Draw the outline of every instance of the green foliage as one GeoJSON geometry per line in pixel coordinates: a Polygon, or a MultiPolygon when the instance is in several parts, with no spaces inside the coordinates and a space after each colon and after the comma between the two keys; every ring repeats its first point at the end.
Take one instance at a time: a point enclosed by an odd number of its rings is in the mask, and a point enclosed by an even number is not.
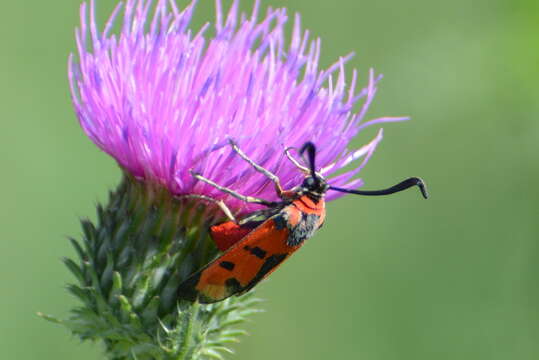
{"type": "Polygon", "coordinates": [[[67,286],[67,290],[82,302],[82,306],[72,310],[72,316],[66,320],[59,320],[43,315],[46,319],[62,323],[83,340],[103,340],[109,359],[148,359],[179,360],[221,358],[223,353],[232,351],[227,347],[245,332],[234,328],[243,322],[249,314],[259,311],[253,308],[258,302],[251,293],[241,297],[235,297],[216,304],[204,305],[184,301],[178,302],[176,298],[176,290],[181,281],[215,255],[215,249],[211,243],[206,230],[215,217],[214,212],[203,204],[181,201],[174,198],[160,186],[140,183],[126,174],[122,183],[111,195],[107,207],[97,206],[98,220],[97,226],[87,220],[82,220],[83,240],[70,239],[77,255],[77,260],[65,258],[64,263],[74,276],[77,282],[67,286]]]}

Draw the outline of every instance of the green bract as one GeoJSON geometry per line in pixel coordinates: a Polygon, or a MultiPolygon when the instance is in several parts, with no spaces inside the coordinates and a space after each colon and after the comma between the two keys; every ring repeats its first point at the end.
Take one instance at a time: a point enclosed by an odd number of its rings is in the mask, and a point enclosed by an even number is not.
{"type": "Polygon", "coordinates": [[[68,290],[82,302],[81,306],[73,310],[70,318],[63,321],[47,318],[64,324],[84,340],[103,340],[109,359],[193,359],[220,358],[223,351],[231,351],[226,347],[235,341],[244,331],[235,329],[235,325],[242,323],[250,313],[259,311],[253,308],[258,302],[251,293],[241,297],[235,297],[213,305],[204,305],[176,301],[175,292],[181,280],[211,259],[217,253],[207,233],[208,226],[215,220],[216,211],[190,202],[178,201],[163,187],[138,181],[126,173],[122,183],[110,196],[109,202],[105,207],[97,205],[98,220],[95,225],[88,220],[82,220],[83,236],[81,242],[70,238],[78,257],[74,259],[65,258],[64,262],[76,278],[76,283],[68,285],[68,290]]]}

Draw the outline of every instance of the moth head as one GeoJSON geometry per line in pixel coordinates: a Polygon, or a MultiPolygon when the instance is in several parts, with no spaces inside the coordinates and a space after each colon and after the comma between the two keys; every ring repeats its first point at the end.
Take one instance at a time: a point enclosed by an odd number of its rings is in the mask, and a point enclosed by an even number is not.
{"type": "Polygon", "coordinates": [[[309,168],[309,172],[306,176],[301,186],[302,192],[309,194],[316,198],[321,198],[326,192],[329,188],[329,186],[325,180],[321,175],[316,172],[316,148],[314,144],[310,142],[306,142],[302,147],[300,151],[301,155],[302,153],[307,152],[309,168]]]}
{"type": "Polygon", "coordinates": [[[302,182],[301,187],[304,192],[312,193],[314,195],[322,196],[330,188],[325,179],[319,176],[315,176],[309,175],[304,178],[303,184],[302,182]]]}

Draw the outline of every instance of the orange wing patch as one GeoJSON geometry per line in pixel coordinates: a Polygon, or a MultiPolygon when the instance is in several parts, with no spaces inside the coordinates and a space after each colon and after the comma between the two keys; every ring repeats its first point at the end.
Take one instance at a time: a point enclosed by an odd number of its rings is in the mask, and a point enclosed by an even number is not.
{"type": "Polygon", "coordinates": [[[215,243],[217,247],[220,251],[225,251],[233,245],[243,238],[255,229],[242,227],[238,224],[232,221],[228,221],[214,226],[210,227],[210,234],[215,243]]]}
{"type": "Polygon", "coordinates": [[[289,234],[287,227],[279,225],[279,218],[270,218],[248,234],[218,258],[186,280],[180,287],[178,291],[179,296],[193,301],[197,299],[202,303],[211,303],[220,301],[232,295],[246,292],[271,273],[291,254],[297,250],[301,245],[293,246],[286,245],[289,234]]]}

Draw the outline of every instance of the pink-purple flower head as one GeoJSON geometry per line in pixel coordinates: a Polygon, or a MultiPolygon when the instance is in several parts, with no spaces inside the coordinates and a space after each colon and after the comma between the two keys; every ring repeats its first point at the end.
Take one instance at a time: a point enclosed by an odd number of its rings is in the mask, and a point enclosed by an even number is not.
{"type": "MultiPolygon", "coordinates": [[[[79,60],[70,57],[69,72],[73,100],[80,123],[87,135],[104,151],[114,157],[121,166],[138,178],[163,184],[174,194],[204,194],[223,200],[226,196],[210,186],[193,178],[191,170],[244,194],[275,200],[277,195],[267,178],[257,172],[226,145],[233,139],[243,151],[261,165],[279,176],[284,188],[291,188],[301,183],[304,175],[283,155],[287,147],[298,147],[310,140],[318,147],[317,163],[330,185],[347,188],[359,188],[363,183],[356,176],[369,159],[382,137],[382,131],[368,144],[357,150],[348,150],[348,143],[365,127],[391,121],[407,120],[402,117],[387,117],[364,121],[366,112],[374,97],[378,80],[371,69],[366,87],[356,92],[357,72],[353,72],[350,84],[346,85],[344,65],[350,56],[342,58],[325,70],[319,69],[320,39],[310,40],[309,32],[301,29],[299,15],[295,16],[291,41],[285,44],[285,25],[287,18],[285,9],[269,9],[262,20],[258,20],[259,2],[255,2],[252,14],[238,16],[238,1],[234,1],[226,17],[218,0],[215,34],[211,37],[208,23],[196,32],[188,28],[196,0],[180,11],[174,0],[160,0],[154,5],[149,0],[127,0],[126,5],[119,4],[102,30],[96,26],[94,1],[89,5],[90,18],[88,23],[87,4],[81,5],[81,26],[76,32],[79,60]],[[123,15],[122,27],[118,35],[110,33],[121,14],[123,15]]],[[[234,209],[250,209],[236,199],[226,198],[227,204],[234,209]]],[[[333,199],[343,194],[329,191],[327,198],[333,199]]]]}

